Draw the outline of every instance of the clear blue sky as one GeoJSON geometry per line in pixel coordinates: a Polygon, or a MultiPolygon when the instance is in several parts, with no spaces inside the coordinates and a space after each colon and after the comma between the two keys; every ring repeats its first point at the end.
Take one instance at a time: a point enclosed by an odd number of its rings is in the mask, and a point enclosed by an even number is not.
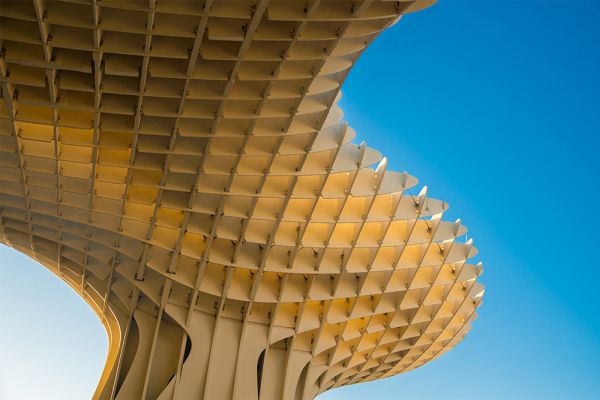
{"type": "MultiPolygon", "coordinates": [[[[358,131],[358,138],[387,154],[392,169],[407,170],[429,186],[431,195],[450,202],[449,219],[460,217],[469,228],[486,269],[482,279],[487,291],[478,321],[463,343],[439,359],[415,371],[381,381],[347,387],[324,394],[319,400],[348,399],[600,399],[600,266],[597,260],[600,184],[600,1],[444,1],[427,10],[408,16],[378,38],[364,54],[345,83],[342,104],[348,121],[358,131]]],[[[30,398],[43,393],[45,398],[77,399],[89,397],[101,372],[107,340],[99,322],[79,297],[49,273],[5,248],[1,248],[0,311],[0,398],[30,398]],[[13,390],[19,380],[29,382],[22,393],[13,390]],[[29,384],[36,371],[46,372],[34,385],[29,384]]]]}

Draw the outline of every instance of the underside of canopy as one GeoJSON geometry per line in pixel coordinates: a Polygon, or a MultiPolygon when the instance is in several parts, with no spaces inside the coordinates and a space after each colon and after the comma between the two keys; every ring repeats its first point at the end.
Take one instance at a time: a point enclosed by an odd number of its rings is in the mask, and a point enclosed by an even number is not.
{"type": "Polygon", "coordinates": [[[31,1],[1,2],[0,242],[32,257],[74,288],[95,310],[109,333],[109,355],[95,398],[311,399],[330,388],[386,377],[412,370],[448,351],[465,336],[484,292],[477,280],[483,269],[467,261],[477,253],[460,222],[442,220],[448,204],[428,197],[426,187],[416,191],[417,179],[407,174],[389,170],[380,153],[357,141],[337,104],[341,85],[354,62],[376,36],[406,13],[430,6],[430,1],[316,1],[115,1],[31,1]]]}

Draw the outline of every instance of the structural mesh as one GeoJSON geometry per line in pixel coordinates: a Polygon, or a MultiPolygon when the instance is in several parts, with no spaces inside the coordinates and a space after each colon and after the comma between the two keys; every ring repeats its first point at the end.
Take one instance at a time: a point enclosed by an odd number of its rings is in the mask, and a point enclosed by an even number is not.
{"type": "Polygon", "coordinates": [[[447,203],[427,197],[427,189],[416,190],[417,180],[408,174],[388,170],[379,152],[353,141],[356,133],[345,123],[338,105],[340,86],[354,62],[372,40],[405,13],[429,6],[428,1],[110,1],[32,1],[1,1],[0,241],[35,259],[73,287],[99,315],[109,334],[109,355],[95,398],[311,398],[334,387],[386,377],[417,368],[453,347],[468,332],[484,290],[476,281],[483,268],[467,261],[477,253],[460,222],[442,221],[447,203]]]}

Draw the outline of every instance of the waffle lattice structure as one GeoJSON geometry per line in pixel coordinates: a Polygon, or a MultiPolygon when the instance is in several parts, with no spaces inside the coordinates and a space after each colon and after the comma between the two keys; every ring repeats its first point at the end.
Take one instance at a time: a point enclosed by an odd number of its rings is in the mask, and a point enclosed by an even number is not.
{"type": "Polygon", "coordinates": [[[1,31],[0,241],[37,260],[76,290],[99,315],[109,335],[109,353],[95,398],[310,399],[331,388],[386,377],[414,369],[452,348],[468,332],[484,290],[476,281],[483,269],[467,262],[476,252],[461,223],[441,220],[448,204],[428,197],[426,189],[411,191],[418,181],[406,173],[391,172],[379,152],[353,141],[355,133],[343,120],[337,102],[340,86],[352,65],[371,41],[403,14],[429,6],[427,0],[409,1],[154,1],[4,1],[0,3],[1,31]]]}

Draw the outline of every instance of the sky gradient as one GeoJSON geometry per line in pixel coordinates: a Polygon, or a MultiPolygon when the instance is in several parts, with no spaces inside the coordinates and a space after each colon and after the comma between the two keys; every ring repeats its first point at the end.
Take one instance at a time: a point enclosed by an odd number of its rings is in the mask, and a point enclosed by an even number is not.
{"type": "MultiPolygon", "coordinates": [[[[342,107],[358,138],[387,155],[390,169],[409,172],[430,188],[430,196],[447,201],[451,205],[445,219],[462,218],[481,253],[473,261],[483,261],[485,272],[480,279],[487,291],[472,332],[454,350],[415,371],[388,379],[337,389],[320,396],[319,400],[350,399],[600,399],[600,304],[597,229],[600,219],[596,208],[600,192],[600,1],[443,1],[428,10],[409,15],[379,37],[362,56],[344,84],[342,107]]],[[[8,248],[0,247],[0,319],[0,399],[83,399],[92,395],[102,368],[107,347],[106,334],[90,308],[75,293],[46,270],[8,248]],[[29,377],[43,374],[33,383],[29,377]]]]}

